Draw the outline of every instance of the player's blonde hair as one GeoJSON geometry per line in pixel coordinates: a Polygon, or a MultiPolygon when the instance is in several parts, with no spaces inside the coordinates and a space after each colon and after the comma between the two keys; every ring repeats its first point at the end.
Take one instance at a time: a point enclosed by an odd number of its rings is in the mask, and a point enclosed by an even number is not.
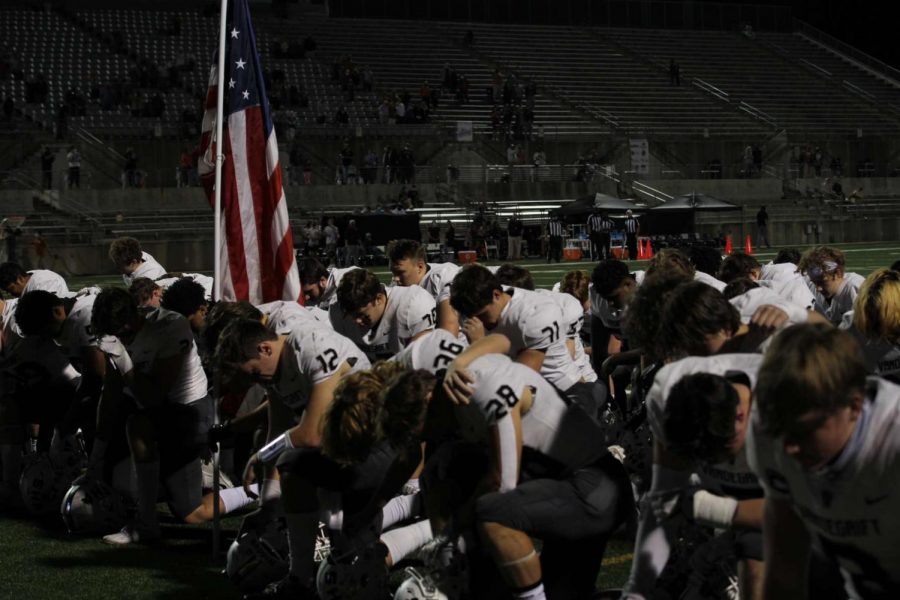
{"type": "Polygon", "coordinates": [[[755,393],[763,428],[772,435],[789,434],[802,416],[815,411],[830,415],[851,404],[853,395],[864,391],[867,374],[861,350],[855,338],[847,332],[825,323],[803,323],[786,328],[773,339],[760,368],[755,393]]]}
{"type": "Polygon", "coordinates": [[[693,279],[696,272],[696,269],[686,254],[680,250],[673,248],[663,248],[649,261],[646,271],[646,276],[657,275],[682,275],[693,279]]]}
{"type": "Polygon", "coordinates": [[[324,453],[333,460],[341,464],[358,464],[365,460],[374,444],[378,441],[378,418],[383,404],[382,391],[390,380],[405,371],[399,363],[383,361],[375,364],[371,369],[354,373],[343,378],[334,391],[333,401],[323,417],[322,434],[322,448],[324,453]]]}
{"type": "Polygon", "coordinates": [[[565,274],[561,282],[560,291],[571,295],[577,299],[583,304],[588,300],[589,290],[590,276],[586,271],[580,270],[574,270],[565,274]]]}
{"type": "Polygon", "coordinates": [[[897,343],[900,338],[900,272],[884,268],[875,271],[868,276],[860,288],[854,307],[854,325],[862,334],[871,339],[883,339],[892,343],[897,343]]]}

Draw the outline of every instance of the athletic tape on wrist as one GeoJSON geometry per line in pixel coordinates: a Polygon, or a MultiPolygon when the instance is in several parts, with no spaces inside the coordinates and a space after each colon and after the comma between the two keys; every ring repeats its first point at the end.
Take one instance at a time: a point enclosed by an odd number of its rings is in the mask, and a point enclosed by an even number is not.
{"type": "Polygon", "coordinates": [[[700,490],[695,493],[693,498],[694,520],[698,523],[716,528],[730,528],[732,524],[738,503],[736,499],[714,495],[704,490],[700,490]]]}
{"type": "Polygon", "coordinates": [[[291,441],[289,432],[285,432],[261,448],[258,452],[259,461],[267,463],[275,459],[285,451],[294,447],[291,441]]]}

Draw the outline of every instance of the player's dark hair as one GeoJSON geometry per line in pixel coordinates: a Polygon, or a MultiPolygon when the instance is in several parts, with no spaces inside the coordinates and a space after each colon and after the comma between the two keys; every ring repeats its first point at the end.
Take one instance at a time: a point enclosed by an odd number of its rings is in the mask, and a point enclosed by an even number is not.
{"type": "Polygon", "coordinates": [[[493,301],[493,291],[502,291],[502,285],[496,276],[486,268],[480,265],[472,264],[462,268],[451,283],[451,295],[450,302],[452,307],[462,315],[467,317],[477,314],[493,301]]]}
{"type": "Polygon", "coordinates": [[[121,267],[129,265],[135,262],[140,262],[143,260],[142,251],[140,243],[137,239],[130,237],[119,237],[111,242],[108,254],[109,258],[116,266],[121,267]]]}
{"type": "Polygon", "coordinates": [[[233,321],[243,319],[261,321],[263,315],[257,308],[248,302],[217,302],[210,309],[206,317],[202,335],[204,346],[211,352],[215,352],[220,336],[227,325],[233,321]]]}
{"type": "Polygon", "coordinates": [[[528,290],[533,291],[535,288],[533,277],[529,270],[521,266],[509,263],[505,263],[499,267],[495,275],[501,284],[528,290]]]}
{"type": "Polygon", "coordinates": [[[382,393],[383,405],[379,423],[379,428],[384,438],[396,448],[402,448],[421,440],[423,427],[428,409],[427,394],[435,390],[436,377],[426,370],[416,370],[403,373],[394,378],[382,393]]]}
{"type": "Polygon", "coordinates": [[[792,248],[786,248],[778,251],[778,252],[773,260],[773,264],[781,264],[790,263],[795,265],[799,263],[801,256],[800,252],[796,249],[792,248]]]}
{"type": "Polygon", "coordinates": [[[307,285],[318,282],[322,277],[327,278],[329,273],[325,265],[315,257],[306,257],[298,260],[298,269],[301,285],[307,285]]]}
{"type": "Polygon", "coordinates": [[[760,287],[759,283],[747,277],[739,277],[728,283],[722,292],[723,296],[727,299],[730,300],[735,297],[743,294],[752,289],[760,287]]]}
{"type": "Polygon", "coordinates": [[[168,287],[163,294],[161,302],[162,307],[180,314],[186,317],[195,313],[203,306],[208,304],[204,287],[195,281],[189,278],[181,278],[168,287]]]}
{"type": "Polygon", "coordinates": [[[277,340],[277,335],[269,330],[258,320],[239,319],[233,321],[226,326],[219,337],[213,360],[214,370],[220,390],[227,390],[236,391],[245,387],[250,383],[240,369],[241,365],[260,356],[258,347],[262,342],[277,340]]]}
{"type": "Polygon", "coordinates": [[[891,264],[889,268],[890,270],[900,272],[900,260],[897,260],[891,264]]]}
{"type": "Polygon", "coordinates": [[[95,335],[117,335],[124,327],[137,321],[140,317],[137,305],[129,292],[121,288],[104,288],[97,296],[93,306],[91,318],[91,326],[95,335]]]}
{"type": "Polygon", "coordinates": [[[677,456],[693,462],[720,462],[727,454],[727,445],[734,439],[736,414],[739,401],[738,393],[726,378],[708,373],[695,373],[684,377],[673,386],[665,403],[663,426],[667,449],[677,456]]]}
{"type": "Polygon", "coordinates": [[[641,286],[637,288],[629,304],[622,323],[622,327],[629,339],[629,345],[633,348],[640,348],[651,362],[660,361],[664,356],[661,346],[658,342],[658,335],[661,324],[661,314],[666,301],[676,288],[691,281],[686,275],[678,272],[660,275],[652,275],[645,278],[641,286]]]}
{"type": "Polygon", "coordinates": [[[715,278],[722,264],[722,256],[720,252],[717,248],[706,246],[693,246],[688,251],[689,260],[694,266],[696,270],[707,274],[715,278]]]}
{"type": "Polygon", "coordinates": [[[22,266],[13,262],[6,262],[0,265],[0,289],[4,290],[11,284],[15,283],[19,277],[27,277],[28,273],[24,270],[22,266]]]}
{"type": "Polygon", "coordinates": [[[154,292],[161,288],[155,281],[145,277],[141,277],[133,280],[131,285],[128,290],[137,306],[141,306],[150,300],[154,292]]]}
{"type": "Polygon", "coordinates": [[[40,290],[35,290],[22,295],[16,304],[15,315],[16,322],[22,334],[26,336],[41,334],[53,317],[53,308],[64,305],[64,301],[51,292],[40,290]]]}
{"type": "Polygon", "coordinates": [[[622,261],[614,259],[600,261],[594,268],[591,275],[591,281],[595,292],[604,298],[608,296],[614,292],[630,274],[628,266],[622,261]]]}
{"type": "Polygon", "coordinates": [[[707,347],[707,337],[723,330],[733,334],[737,331],[740,325],[740,316],[738,310],[716,289],[700,281],[693,281],[677,287],[668,297],[663,308],[661,318],[662,322],[657,343],[661,348],[664,358],[676,359],[686,356],[704,356],[709,354],[707,347]]]}
{"type": "Polygon", "coordinates": [[[728,283],[738,278],[750,278],[753,271],[761,269],[759,261],[754,257],[744,253],[735,253],[725,258],[721,265],[720,269],[717,276],[722,282],[728,283]]]}
{"type": "Polygon", "coordinates": [[[418,261],[419,260],[426,261],[426,249],[420,242],[409,239],[397,239],[389,242],[386,248],[386,254],[391,264],[404,260],[418,261]]]}
{"type": "Polygon", "coordinates": [[[788,327],[773,338],[759,371],[755,394],[762,425],[765,431],[774,436],[789,434],[802,416],[815,410],[829,416],[850,405],[854,394],[864,394],[867,372],[862,352],[857,341],[850,333],[825,323],[803,323],[788,327]]]}
{"type": "Polygon", "coordinates": [[[343,276],[337,290],[338,303],[342,311],[347,314],[353,314],[370,303],[374,302],[379,294],[385,294],[385,288],[374,273],[366,269],[353,269],[343,276]]]}

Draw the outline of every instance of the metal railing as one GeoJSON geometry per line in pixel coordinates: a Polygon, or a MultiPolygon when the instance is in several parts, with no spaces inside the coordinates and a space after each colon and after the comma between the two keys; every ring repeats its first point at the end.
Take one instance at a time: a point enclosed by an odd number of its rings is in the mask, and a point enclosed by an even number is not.
{"type": "Polygon", "coordinates": [[[794,18],[793,22],[794,30],[821,45],[828,46],[833,49],[861,64],[881,74],[887,78],[893,79],[895,84],[900,85],[900,71],[878,59],[828,34],[801,20],[794,18]]]}

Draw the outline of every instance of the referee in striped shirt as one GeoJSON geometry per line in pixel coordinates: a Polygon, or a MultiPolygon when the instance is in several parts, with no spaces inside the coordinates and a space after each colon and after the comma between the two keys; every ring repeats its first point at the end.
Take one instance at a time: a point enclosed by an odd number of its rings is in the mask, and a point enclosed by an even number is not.
{"type": "Polygon", "coordinates": [[[632,210],[628,209],[626,212],[625,228],[626,238],[626,244],[628,251],[630,260],[636,260],[638,256],[637,249],[637,240],[640,230],[640,225],[637,219],[633,215],[632,210]]]}
{"type": "Polygon", "coordinates": [[[610,247],[610,237],[614,224],[603,212],[596,212],[589,217],[587,224],[592,250],[592,256],[594,260],[605,260],[611,258],[610,247]]]}
{"type": "Polygon", "coordinates": [[[563,237],[565,230],[564,226],[557,215],[553,215],[548,225],[549,240],[548,255],[547,259],[548,263],[554,260],[558,263],[562,260],[563,237]]]}

